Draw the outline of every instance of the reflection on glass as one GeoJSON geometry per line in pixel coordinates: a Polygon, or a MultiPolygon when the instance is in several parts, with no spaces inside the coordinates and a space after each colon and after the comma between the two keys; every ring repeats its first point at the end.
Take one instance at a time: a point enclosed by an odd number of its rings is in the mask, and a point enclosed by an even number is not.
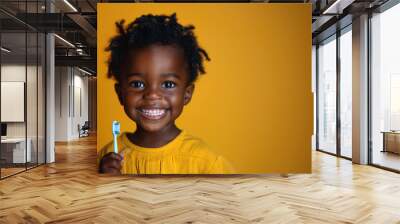
{"type": "Polygon", "coordinates": [[[347,157],[352,158],[352,35],[351,30],[341,35],[340,40],[340,104],[340,109],[341,131],[341,155],[347,157]]]}
{"type": "Polygon", "coordinates": [[[398,28],[398,23],[400,20],[400,5],[397,5],[392,8],[380,14],[374,15],[372,19],[372,69],[371,80],[372,88],[371,92],[372,96],[371,102],[372,108],[371,114],[372,118],[372,163],[393,169],[400,170],[400,133],[397,132],[400,130],[400,67],[399,59],[400,45],[400,31],[398,28]]]}
{"type": "Polygon", "coordinates": [[[320,45],[318,49],[318,66],[319,64],[318,73],[318,122],[318,149],[332,153],[336,153],[336,42],[335,37],[332,37],[331,40],[326,43],[320,45]]]}

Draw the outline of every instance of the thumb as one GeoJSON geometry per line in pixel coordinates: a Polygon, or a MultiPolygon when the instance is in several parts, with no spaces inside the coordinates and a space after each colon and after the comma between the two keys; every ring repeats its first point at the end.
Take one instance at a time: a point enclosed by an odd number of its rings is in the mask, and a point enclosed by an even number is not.
{"type": "Polygon", "coordinates": [[[123,169],[125,162],[125,158],[124,160],[125,155],[125,151],[121,151],[119,154],[121,157],[121,162],[120,160],[121,168],[122,169],[123,169]]]}
{"type": "Polygon", "coordinates": [[[122,152],[119,152],[120,157],[121,155],[121,160],[124,160],[125,155],[125,151],[120,151],[122,152]]]}

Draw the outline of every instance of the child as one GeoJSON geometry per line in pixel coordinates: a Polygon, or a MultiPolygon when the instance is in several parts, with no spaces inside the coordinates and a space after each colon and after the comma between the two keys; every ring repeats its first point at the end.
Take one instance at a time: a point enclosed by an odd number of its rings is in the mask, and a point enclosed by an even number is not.
{"type": "Polygon", "coordinates": [[[191,25],[183,26],[177,22],[176,13],[170,16],[149,14],[141,16],[125,28],[124,21],[117,23],[119,34],[113,38],[107,50],[111,52],[108,75],[116,79],[115,89],[120,102],[129,118],[136,123],[137,128],[134,133],[123,133],[118,137],[119,154],[113,153],[113,146],[112,142],[99,152],[98,162],[100,173],[145,174],[220,174],[231,173],[232,169],[226,160],[210,151],[208,145],[198,138],[192,136],[175,126],[175,121],[180,115],[184,106],[190,102],[194,89],[194,83],[199,73],[205,74],[203,63],[204,59],[210,60],[206,51],[199,47],[191,25]]]}

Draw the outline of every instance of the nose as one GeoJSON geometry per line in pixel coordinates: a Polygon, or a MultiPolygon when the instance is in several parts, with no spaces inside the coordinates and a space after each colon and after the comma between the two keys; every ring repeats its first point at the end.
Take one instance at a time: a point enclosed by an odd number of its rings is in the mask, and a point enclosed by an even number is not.
{"type": "Polygon", "coordinates": [[[152,100],[156,100],[161,99],[161,94],[159,88],[156,86],[148,86],[146,89],[143,97],[145,98],[143,99],[152,100]]]}

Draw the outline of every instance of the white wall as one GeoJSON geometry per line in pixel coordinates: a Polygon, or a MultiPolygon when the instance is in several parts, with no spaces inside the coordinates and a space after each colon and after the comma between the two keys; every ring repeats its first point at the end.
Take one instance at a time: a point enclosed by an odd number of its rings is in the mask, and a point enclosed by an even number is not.
{"type": "Polygon", "coordinates": [[[68,102],[69,98],[68,93],[69,89],[69,81],[70,79],[68,71],[70,69],[66,67],[56,67],[55,70],[55,141],[68,141],[68,119],[69,115],[68,112],[69,104],[68,102]]]}
{"type": "MultiPolygon", "coordinates": [[[[36,66],[29,66],[25,67],[25,64],[21,65],[17,64],[6,64],[1,66],[1,81],[11,81],[26,82],[25,78],[26,74],[26,68],[28,76],[29,86],[36,86],[36,80],[29,76],[33,74],[36,76],[36,66]]],[[[7,122],[7,137],[25,137],[25,122],[7,122]]],[[[27,105],[36,108],[36,88],[27,88],[27,104],[34,102],[34,105],[27,105]]],[[[27,113],[27,118],[28,122],[36,121],[36,113],[27,113]]],[[[36,130],[36,125],[35,126],[29,122],[28,129],[31,127],[36,130]]],[[[29,133],[32,133],[33,131],[28,130],[28,136],[29,137],[29,133]]],[[[7,110],[7,108],[1,108],[1,110],[7,110]]],[[[35,136],[36,132],[35,130],[35,136]]]]}
{"type": "MultiPolygon", "coordinates": [[[[7,137],[14,138],[25,138],[25,134],[29,140],[30,139],[32,155],[32,161],[35,162],[38,157],[40,163],[44,163],[45,144],[44,133],[45,135],[44,127],[45,123],[44,118],[44,76],[41,66],[31,65],[25,66],[25,64],[12,63],[8,64],[3,64],[1,67],[1,81],[22,82],[26,83],[26,109],[25,105],[21,108],[23,114],[26,110],[27,120],[22,122],[7,122],[7,137]]],[[[1,108],[1,110],[8,110],[11,108],[1,108]]],[[[7,97],[6,95],[1,97],[7,97]]]]}
{"type": "MultiPolygon", "coordinates": [[[[24,65],[14,64],[11,64],[7,65],[2,65],[1,68],[1,81],[18,81],[25,82],[25,73],[26,75],[25,67],[25,63],[24,65]]],[[[7,121],[7,136],[10,137],[25,137],[25,123],[23,122],[12,122],[8,123],[7,121]]],[[[1,110],[5,110],[8,108],[1,108],[1,110]]],[[[28,67],[28,70],[32,69],[32,67],[28,67]]]]}
{"type": "Polygon", "coordinates": [[[83,74],[79,72],[77,76],[76,71],[78,70],[75,70],[74,81],[74,109],[75,113],[73,113],[72,126],[72,134],[74,137],[78,137],[78,130],[77,128],[78,124],[83,125],[85,121],[88,121],[88,78],[80,75],[83,74]]]}
{"type": "Polygon", "coordinates": [[[55,104],[55,123],[56,127],[55,138],[56,141],[67,141],[79,138],[78,128],[78,124],[83,125],[88,119],[88,78],[81,72],[78,69],[70,67],[56,67],[56,81],[55,104]]]}

